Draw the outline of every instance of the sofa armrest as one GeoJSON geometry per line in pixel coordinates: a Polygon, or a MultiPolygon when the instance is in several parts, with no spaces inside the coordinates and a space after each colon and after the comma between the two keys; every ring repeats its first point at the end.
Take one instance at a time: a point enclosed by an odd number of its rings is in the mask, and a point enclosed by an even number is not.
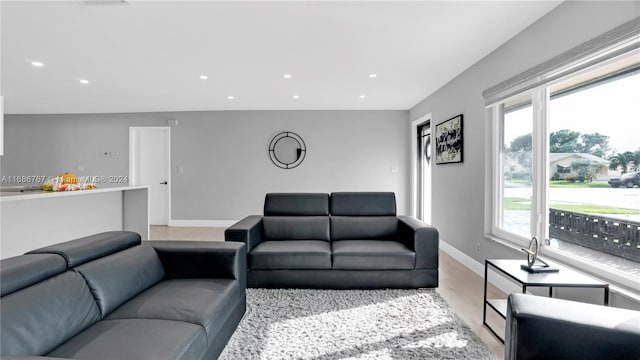
{"type": "Polygon", "coordinates": [[[262,219],[262,215],[250,215],[234,224],[225,230],[225,241],[232,241],[243,242],[246,244],[248,253],[263,240],[262,219]]]}
{"type": "Polygon", "coordinates": [[[408,216],[398,216],[398,231],[402,241],[416,253],[416,269],[429,269],[438,268],[439,262],[439,235],[436,228],[412,217],[408,216]]]}
{"type": "Polygon", "coordinates": [[[246,287],[246,248],[245,244],[237,242],[192,241],[144,241],[154,248],[160,259],[165,271],[165,278],[169,279],[192,278],[223,278],[239,280],[242,285],[246,287]]]}
{"type": "Polygon", "coordinates": [[[511,294],[508,299],[506,325],[505,348],[505,360],[520,360],[550,358],[559,359],[640,359],[640,312],[617,308],[524,294],[511,294]]]}

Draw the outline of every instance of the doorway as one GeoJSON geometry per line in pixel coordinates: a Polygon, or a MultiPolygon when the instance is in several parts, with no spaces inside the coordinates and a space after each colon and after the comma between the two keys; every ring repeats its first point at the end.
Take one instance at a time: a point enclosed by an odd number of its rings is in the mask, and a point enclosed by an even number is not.
{"type": "Polygon", "coordinates": [[[149,189],[149,225],[168,225],[171,217],[170,155],[170,127],[151,127],[130,127],[129,138],[130,147],[129,156],[129,171],[130,185],[147,185],[149,189]]]}
{"type": "Polygon", "coordinates": [[[432,143],[430,114],[423,117],[413,122],[413,149],[414,175],[414,191],[415,217],[427,223],[431,223],[431,213],[432,203],[431,190],[432,186],[431,177],[431,165],[432,161],[431,156],[433,146],[432,143]]]}

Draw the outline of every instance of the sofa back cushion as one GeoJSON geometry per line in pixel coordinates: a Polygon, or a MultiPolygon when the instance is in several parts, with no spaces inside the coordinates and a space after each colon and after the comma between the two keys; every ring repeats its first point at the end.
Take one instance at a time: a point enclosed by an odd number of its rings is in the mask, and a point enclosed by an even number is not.
{"type": "Polygon", "coordinates": [[[264,211],[264,216],[329,216],[329,194],[323,193],[268,193],[265,198],[264,211]]]}
{"type": "Polygon", "coordinates": [[[67,263],[63,258],[57,255],[49,254],[36,254],[32,255],[25,255],[4,259],[0,263],[0,296],[4,296],[62,273],[67,270],[67,263]]]}
{"type": "Polygon", "coordinates": [[[331,231],[331,240],[379,240],[392,239],[396,237],[397,229],[396,206],[395,194],[391,192],[336,192],[331,194],[330,203],[331,221],[330,225],[331,231]]]}
{"type": "Polygon", "coordinates": [[[396,216],[396,201],[394,192],[335,192],[331,194],[330,203],[330,212],[332,216],[396,216]]]}
{"type": "Polygon", "coordinates": [[[73,268],[82,264],[120,251],[141,244],[141,237],[138,233],[127,231],[109,231],[80,238],[30,251],[29,254],[41,254],[45,253],[61,255],[67,262],[69,268],[73,268]]]}
{"type": "Polygon", "coordinates": [[[331,241],[342,240],[389,240],[397,237],[397,218],[394,216],[369,216],[365,217],[355,216],[331,216],[331,241]]]}
{"type": "Polygon", "coordinates": [[[1,326],[1,354],[29,356],[44,355],[100,319],[100,313],[89,288],[79,273],[71,271],[65,272],[2,297],[2,304],[0,308],[1,326]]]}
{"type": "Polygon", "coordinates": [[[123,303],[160,281],[164,276],[164,270],[157,254],[150,245],[140,245],[93,261],[82,265],[75,268],[86,280],[99,307],[102,317],[106,316],[123,303]]]}
{"type": "Polygon", "coordinates": [[[320,240],[329,241],[330,232],[329,229],[329,194],[323,193],[268,193],[265,198],[264,210],[263,227],[264,235],[266,240],[320,240]]]}
{"type": "Polygon", "coordinates": [[[330,236],[329,225],[329,216],[265,216],[263,219],[263,225],[264,235],[266,240],[320,240],[329,241],[330,236]]]}

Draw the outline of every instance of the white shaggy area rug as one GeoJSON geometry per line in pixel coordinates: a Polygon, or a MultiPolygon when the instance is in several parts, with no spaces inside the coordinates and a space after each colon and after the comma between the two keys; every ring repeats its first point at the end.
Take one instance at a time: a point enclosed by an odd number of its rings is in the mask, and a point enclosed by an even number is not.
{"type": "Polygon", "coordinates": [[[449,307],[434,289],[406,290],[351,290],[247,289],[247,313],[219,358],[223,360],[254,359],[274,360],[279,359],[311,359],[315,360],[348,359],[496,359],[487,347],[449,307]]]}

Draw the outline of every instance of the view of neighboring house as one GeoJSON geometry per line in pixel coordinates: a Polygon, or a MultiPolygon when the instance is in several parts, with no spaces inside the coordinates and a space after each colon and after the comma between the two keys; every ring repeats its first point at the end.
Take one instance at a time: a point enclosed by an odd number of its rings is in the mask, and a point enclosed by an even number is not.
{"type": "MultiPolygon", "coordinates": [[[[609,161],[594,155],[585,153],[549,153],[549,163],[548,174],[551,179],[563,179],[567,177],[579,177],[578,172],[571,165],[576,161],[581,161],[588,160],[591,164],[594,171],[594,176],[593,180],[607,180],[611,175],[609,172],[609,161]]],[[[531,180],[531,164],[524,163],[516,156],[510,156],[505,154],[503,161],[504,173],[510,179],[531,180]]],[[[529,153],[526,157],[530,158],[531,154],[529,153]]]]}
{"type": "Polygon", "coordinates": [[[552,179],[562,179],[567,176],[572,177],[577,177],[578,175],[574,169],[572,169],[572,163],[578,160],[586,160],[590,161],[594,169],[598,169],[594,173],[594,180],[606,180],[609,176],[609,161],[594,155],[583,153],[549,153],[549,169],[548,173],[552,179]]]}

